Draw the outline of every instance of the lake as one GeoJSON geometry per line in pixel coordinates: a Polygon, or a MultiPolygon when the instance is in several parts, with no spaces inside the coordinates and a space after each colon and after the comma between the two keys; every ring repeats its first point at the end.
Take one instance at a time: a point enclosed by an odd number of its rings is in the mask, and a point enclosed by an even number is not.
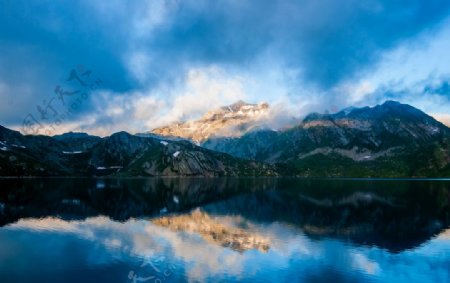
{"type": "Polygon", "coordinates": [[[450,180],[380,180],[261,178],[157,178],[135,179],[0,179],[0,282],[122,282],[381,282],[450,282],[450,180]]]}

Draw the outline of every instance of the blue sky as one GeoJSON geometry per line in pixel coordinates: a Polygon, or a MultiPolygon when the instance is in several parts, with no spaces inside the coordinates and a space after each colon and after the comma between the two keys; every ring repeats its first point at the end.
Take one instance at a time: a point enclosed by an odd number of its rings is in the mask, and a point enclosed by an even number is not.
{"type": "Polygon", "coordinates": [[[54,134],[70,130],[83,131],[104,135],[119,130],[142,132],[173,121],[194,118],[213,108],[242,99],[249,102],[268,102],[285,115],[301,117],[311,111],[333,111],[352,105],[374,105],[390,98],[416,106],[446,123],[450,123],[450,64],[450,2],[445,0],[378,1],[368,0],[202,1],[155,0],[147,1],[87,1],[46,1],[0,0],[0,124],[20,130],[29,113],[40,126],[40,133],[54,134]],[[67,79],[72,69],[91,71],[90,82],[101,79],[101,84],[82,98],[83,87],[67,79]],[[81,91],[73,95],[66,95],[64,105],[54,91],[57,84],[67,91],[81,91]],[[55,109],[43,118],[37,108],[49,109],[48,105],[55,109]]]}

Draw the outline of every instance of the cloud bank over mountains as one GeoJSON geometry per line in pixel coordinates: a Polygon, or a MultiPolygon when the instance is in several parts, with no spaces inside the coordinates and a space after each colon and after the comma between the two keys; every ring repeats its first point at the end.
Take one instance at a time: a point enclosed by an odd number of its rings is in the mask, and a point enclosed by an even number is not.
{"type": "Polygon", "coordinates": [[[209,110],[241,99],[250,102],[266,101],[272,105],[285,105],[286,113],[301,117],[310,111],[330,111],[351,105],[372,105],[387,99],[400,99],[437,116],[444,115],[450,104],[448,83],[450,76],[449,58],[450,38],[450,2],[442,0],[420,1],[343,0],[338,3],[332,0],[274,1],[192,1],[162,0],[133,2],[117,0],[105,2],[93,1],[3,1],[0,22],[0,98],[2,102],[0,120],[2,124],[20,129],[24,117],[29,113],[38,114],[35,108],[53,97],[55,85],[65,85],[70,70],[82,64],[103,81],[102,87],[90,93],[89,98],[58,126],[58,131],[70,130],[87,130],[107,133],[118,130],[143,131],[177,120],[197,118],[209,110]]]}

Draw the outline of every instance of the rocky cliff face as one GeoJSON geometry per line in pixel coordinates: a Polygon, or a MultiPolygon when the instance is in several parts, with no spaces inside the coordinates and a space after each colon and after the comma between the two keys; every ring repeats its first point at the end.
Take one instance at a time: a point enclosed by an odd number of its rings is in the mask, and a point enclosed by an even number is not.
{"type": "Polygon", "coordinates": [[[212,136],[239,136],[247,132],[254,126],[254,122],[265,118],[268,112],[269,107],[267,103],[253,104],[249,104],[242,101],[239,101],[231,105],[227,106],[208,112],[201,118],[199,120],[175,123],[168,126],[157,128],[151,131],[151,133],[162,136],[184,138],[192,141],[196,143],[200,143],[212,136]]]}

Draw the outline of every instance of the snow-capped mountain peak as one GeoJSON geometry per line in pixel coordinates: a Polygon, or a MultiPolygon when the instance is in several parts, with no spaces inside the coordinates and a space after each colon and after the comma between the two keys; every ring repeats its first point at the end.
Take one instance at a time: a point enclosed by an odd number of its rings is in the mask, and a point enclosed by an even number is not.
{"type": "Polygon", "coordinates": [[[188,139],[198,143],[200,143],[212,136],[229,136],[240,135],[252,129],[256,122],[267,116],[269,108],[268,103],[250,104],[243,101],[238,101],[238,102],[208,112],[199,119],[197,120],[182,122],[176,122],[167,126],[157,128],[151,131],[151,133],[163,136],[178,137],[188,139]]]}

